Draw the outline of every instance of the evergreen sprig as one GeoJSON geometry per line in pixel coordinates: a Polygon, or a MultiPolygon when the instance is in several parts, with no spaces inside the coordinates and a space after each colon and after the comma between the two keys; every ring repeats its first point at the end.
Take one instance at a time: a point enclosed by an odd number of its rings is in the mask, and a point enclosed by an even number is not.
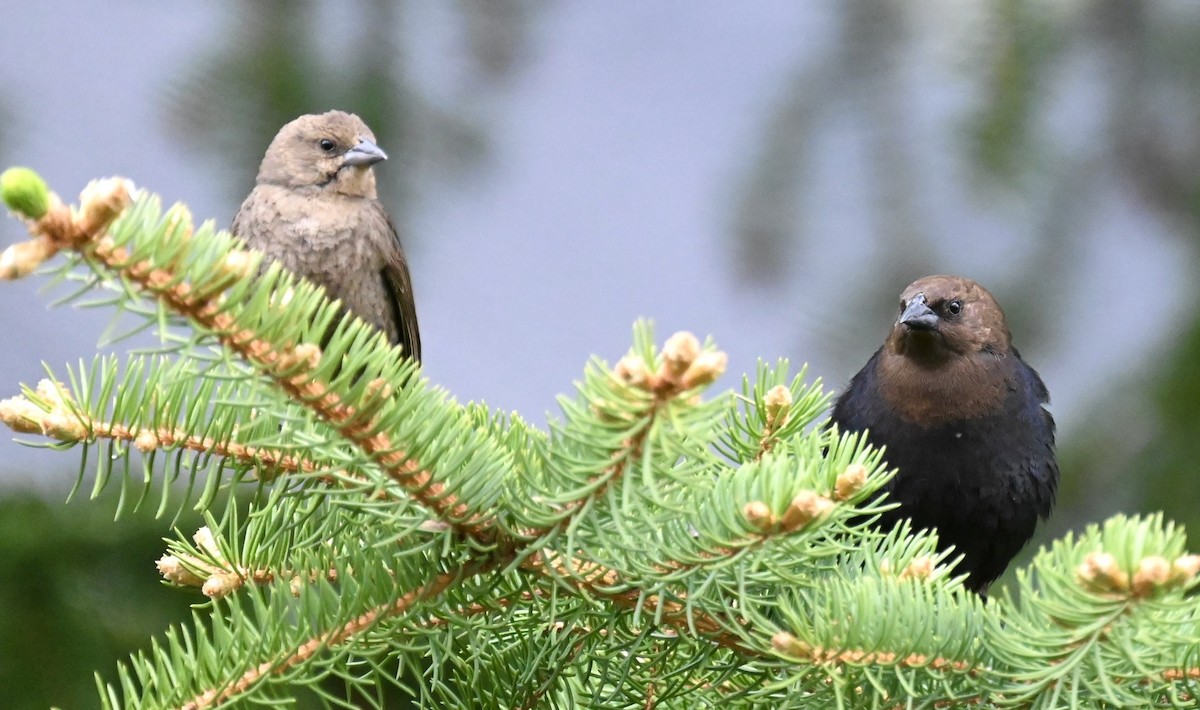
{"type": "Polygon", "coordinates": [[[98,357],[0,402],[0,417],[12,430],[83,450],[78,487],[91,479],[91,494],[119,486],[122,507],[152,504],[164,516],[190,505],[206,512],[206,526],[170,539],[158,566],[166,582],[204,594],[190,623],[168,630],[97,686],[105,707],[202,708],[283,701],[305,687],[330,706],[386,705],[389,685],[426,707],[480,707],[1175,707],[1194,707],[1200,671],[1196,587],[1200,557],[1186,553],[1184,533],[1156,516],[1112,519],[1052,544],[1018,575],[1017,590],[985,605],[962,587],[930,532],[872,532],[868,522],[889,504],[876,496],[889,476],[883,453],[819,424],[830,396],[781,361],[744,379],[740,394],[707,394],[727,363],[714,344],[680,332],[658,347],[649,324],[635,325],[633,348],[613,365],[594,357],[546,431],[479,404],[459,404],[368,325],[341,313],[320,289],[262,261],[229,236],[117,178],[93,184],[68,208],[28,169],[0,178],[0,192],[33,236],[0,254],[0,277],[20,278],[63,251],[53,277],[78,284],[66,301],[109,307],[125,315],[113,337],[148,328],[160,334],[156,351],[98,357]]]}

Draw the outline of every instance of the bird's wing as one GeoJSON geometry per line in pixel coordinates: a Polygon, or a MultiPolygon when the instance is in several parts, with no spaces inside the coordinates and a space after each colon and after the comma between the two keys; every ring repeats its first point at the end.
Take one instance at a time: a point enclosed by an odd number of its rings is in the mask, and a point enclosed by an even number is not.
{"type": "Polygon", "coordinates": [[[1021,401],[1025,410],[1022,415],[1029,423],[1030,435],[1029,450],[1034,452],[1027,474],[1031,475],[1034,483],[1042,489],[1043,493],[1038,499],[1041,503],[1038,513],[1043,519],[1049,516],[1056,494],[1060,474],[1055,454],[1056,425],[1052,415],[1043,405],[1050,403],[1048,391],[1037,372],[1027,365],[1014,350],[1017,366],[1017,375],[1024,391],[1021,401]]]}
{"type": "Polygon", "coordinates": [[[837,425],[841,433],[854,432],[875,428],[880,410],[877,376],[877,362],[881,355],[881,347],[851,380],[836,401],[830,416],[831,422],[837,425]]]}
{"type": "Polygon", "coordinates": [[[255,199],[255,193],[252,191],[248,197],[242,203],[234,217],[230,227],[230,232],[249,244],[250,238],[248,233],[250,225],[253,220],[251,213],[253,211],[255,199]]]}
{"type": "Polygon", "coordinates": [[[386,227],[388,235],[382,247],[385,264],[382,276],[397,327],[399,342],[406,354],[419,362],[421,358],[421,345],[411,278],[396,228],[380,203],[376,201],[372,205],[376,216],[386,227]]]}

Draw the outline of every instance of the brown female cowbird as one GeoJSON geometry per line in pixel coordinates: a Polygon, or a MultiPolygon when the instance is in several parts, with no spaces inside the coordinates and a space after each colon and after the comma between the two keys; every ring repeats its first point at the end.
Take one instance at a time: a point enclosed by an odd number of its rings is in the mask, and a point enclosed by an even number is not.
{"type": "Polygon", "coordinates": [[[834,406],[831,420],[842,431],[866,431],[873,446],[886,447],[885,460],[899,471],[886,488],[890,501],[901,504],[881,516],[876,526],[887,531],[902,519],[911,519],[916,529],[936,529],[941,546],[953,546],[963,557],[955,572],[967,574],[966,587],[982,595],[1031,537],[1038,518],[1046,518],[1053,507],[1059,474],[1054,452],[1055,423],[1042,405],[1048,402],[1048,393],[1038,374],[1024,363],[1013,346],[1001,307],[978,283],[961,277],[937,275],[916,280],[901,294],[900,313],[884,344],[854,378],[834,406]]]}
{"type": "Polygon", "coordinates": [[[401,345],[408,356],[420,361],[421,348],[410,275],[395,227],[377,197],[373,165],[388,157],[376,144],[372,132],[359,117],[339,110],[322,114],[302,116],[285,125],[273,139],[260,166],[255,187],[240,207],[230,231],[292,272],[324,287],[331,297],[340,299],[345,309],[384,332],[392,343],[401,345]]]}

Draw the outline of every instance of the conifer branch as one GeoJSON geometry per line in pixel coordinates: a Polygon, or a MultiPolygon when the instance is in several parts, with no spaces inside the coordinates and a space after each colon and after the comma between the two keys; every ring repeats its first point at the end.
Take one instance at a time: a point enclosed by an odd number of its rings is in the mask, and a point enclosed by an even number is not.
{"type": "Polygon", "coordinates": [[[758,450],[755,456],[755,460],[761,460],[763,456],[769,453],[778,441],[777,436],[779,432],[787,423],[790,417],[793,398],[790,389],[783,385],[776,385],[763,396],[765,415],[764,425],[760,436],[758,450]]]}
{"type": "Polygon", "coordinates": [[[314,461],[265,447],[248,445],[230,440],[220,440],[211,436],[198,436],[176,427],[158,427],[132,426],[93,418],[75,402],[62,384],[43,379],[38,384],[35,391],[41,405],[22,395],[0,400],[0,421],[15,431],[26,433],[39,433],[64,443],[77,443],[104,439],[131,444],[144,454],[159,450],[181,449],[201,454],[213,454],[255,468],[269,477],[290,473],[314,473],[322,468],[314,461]]]}
{"type": "MultiPolygon", "coordinates": [[[[220,538],[205,527],[191,544],[172,540],[159,568],[168,579],[225,599],[197,609],[194,624],[173,630],[118,670],[119,682],[100,688],[107,706],[202,708],[275,699],[276,686],[336,675],[355,691],[391,680],[378,659],[425,665],[414,698],[459,707],[476,691],[508,707],[535,707],[583,696],[620,706],[910,706],[1046,707],[1069,702],[1113,705],[1189,703],[1200,675],[1191,658],[1200,612],[1191,593],[1200,582],[1200,557],[1186,553],[1184,533],[1157,517],[1117,518],[1055,543],[1018,576],[1019,594],[999,596],[987,607],[965,593],[932,535],[900,528],[887,534],[868,532],[866,521],[885,507],[877,496],[889,474],[879,452],[817,423],[830,398],[820,387],[763,365],[740,400],[698,397],[725,368],[725,355],[684,332],[671,337],[656,356],[650,327],[635,327],[634,349],[611,369],[598,359],[588,366],[576,399],[563,399],[564,420],[544,432],[479,405],[459,406],[416,379],[415,367],[359,321],[344,321],[318,290],[271,267],[212,229],[193,237],[187,209],[177,205],[162,220],[154,197],[129,206],[133,187],[120,179],[89,186],[73,211],[26,176],[5,174],[0,189],[9,205],[12,184],[33,238],[0,254],[0,278],[19,278],[60,250],[78,251],[99,276],[87,285],[120,286],[119,308],[149,294],[167,317],[186,316],[200,334],[179,348],[179,367],[132,361],[121,379],[115,359],[66,387],[48,379],[23,396],[0,401],[0,421],[68,443],[117,442],[106,462],[167,450],[191,452],[165,464],[170,477],[207,456],[261,471],[249,515],[226,503],[220,538]],[[210,337],[250,366],[197,368],[210,337]],[[299,427],[275,426],[297,414],[293,401],[304,407],[299,427]],[[272,481],[266,470],[296,475],[272,481]],[[340,485],[291,485],[314,479],[340,485]]],[[[200,505],[213,507],[220,476],[214,476],[200,505]]]]}
{"type": "MultiPolygon", "coordinates": [[[[525,701],[516,706],[520,710],[534,710],[552,687],[547,678],[545,679],[525,698],[525,701]]],[[[565,659],[566,663],[573,661],[579,656],[584,647],[584,639],[580,638],[576,643],[574,643],[570,652],[565,659]]],[[[583,635],[583,631],[576,631],[576,635],[583,635]]]]}
{"type": "Polygon", "coordinates": [[[178,710],[205,710],[227,704],[251,688],[266,676],[273,674],[280,675],[305,662],[323,650],[342,645],[356,636],[372,628],[384,618],[399,616],[406,613],[416,604],[437,596],[461,579],[488,571],[495,564],[486,561],[469,563],[452,572],[439,574],[427,583],[406,593],[392,601],[369,610],[336,629],[319,634],[302,643],[287,656],[278,660],[266,661],[247,671],[239,678],[226,686],[207,690],[180,706],[178,710]]]}
{"type": "MultiPolygon", "coordinates": [[[[403,488],[415,500],[464,533],[487,538],[490,525],[478,515],[463,521],[469,507],[444,489],[420,463],[411,459],[381,428],[378,419],[371,414],[390,398],[390,385],[372,382],[369,396],[357,408],[346,401],[313,373],[321,359],[321,347],[311,343],[280,345],[259,336],[254,330],[242,326],[228,311],[222,292],[237,280],[253,276],[261,256],[241,250],[231,251],[208,281],[184,282],[177,263],[158,264],[135,258],[106,234],[109,226],[131,203],[132,184],[120,178],[93,182],[82,192],[80,214],[76,215],[53,196],[49,210],[30,225],[36,242],[47,245],[37,253],[45,260],[64,248],[79,251],[123,280],[131,283],[216,337],[227,349],[259,367],[276,385],[338,431],[350,443],[358,447],[380,466],[386,476],[403,488]]],[[[187,242],[191,237],[191,229],[168,230],[168,234],[187,242]]],[[[190,225],[190,217],[176,215],[175,224],[190,225]]],[[[24,264],[13,273],[27,274],[35,265],[24,264]]]]}
{"type": "Polygon", "coordinates": [[[643,608],[653,616],[661,612],[664,623],[683,633],[690,633],[695,630],[719,645],[743,651],[747,651],[742,638],[727,631],[726,625],[700,609],[689,609],[679,602],[664,600],[659,594],[643,596],[637,587],[627,584],[617,571],[599,564],[575,559],[566,560],[551,553],[544,552],[529,558],[522,567],[563,582],[585,595],[606,598],[627,609],[643,608]]]}
{"type": "Polygon", "coordinates": [[[291,581],[293,595],[299,594],[299,584],[304,580],[311,582],[321,579],[336,583],[340,575],[336,568],[301,571],[264,568],[251,568],[229,561],[217,545],[210,529],[206,525],[196,532],[193,539],[200,554],[192,554],[182,551],[163,555],[155,564],[165,580],[180,586],[199,587],[208,598],[221,598],[234,592],[247,582],[262,585],[273,583],[278,579],[287,579],[291,581]]]}
{"type": "Polygon", "coordinates": [[[699,340],[690,332],[679,332],[667,339],[662,351],[662,364],[652,372],[644,358],[636,354],[623,357],[613,369],[612,375],[619,384],[615,389],[621,402],[602,400],[593,402],[591,414],[601,422],[634,422],[636,426],[609,455],[609,464],[593,475],[583,497],[563,502],[556,511],[547,511],[548,515],[562,515],[552,527],[522,531],[522,538],[544,538],[569,527],[577,515],[586,510],[589,502],[600,499],[608,489],[622,480],[631,464],[639,459],[659,414],[673,401],[715,381],[724,371],[727,364],[727,354],[714,350],[702,351],[699,340]]]}
{"type": "Polygon", "coordinates": [[[938,671],[949,671],[977,676],[983,670],[966,662],[939,657],[931,658],[921,654],[909,654],[904,656],[890,651],[869,651],[851,648],[842,649],[813,646],[798,639],[790,633],[781,630],[771,638],[772,648],[782,656],[792,662],[824,666],[842,665],[859,667],[874,666],[881,668],[895,667],[926,668],[938,671]]]}

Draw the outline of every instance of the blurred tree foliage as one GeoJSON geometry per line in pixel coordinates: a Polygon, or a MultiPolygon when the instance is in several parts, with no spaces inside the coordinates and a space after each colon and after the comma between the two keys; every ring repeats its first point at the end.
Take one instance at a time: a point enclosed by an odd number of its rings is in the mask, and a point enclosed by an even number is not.
{"type": "MultiPolygon", "coordinates": [[[[1063,203],[1053,209],[1080,212],[1089,208],[1080,198],[1098,192],[1080,186],[1116,177],[1176,236],[1194,262],[1200,255],[1200,143],[1195,127],[1200,121],[1200,57],[1195,40],[1200,33],[1200,14],[1185,8],[1144,1],[1093,0],[1066,14],[1048,3],[1000,0],[994,3],[1008,38],[993,58],[993,95],[974,118],[979,130],[973,137],[980,169],[988,175],[1017,178],[1038,162],[1027,157],[1053,147],[1038,130],[1054,90],[1046,81],[1061,65],[1063,49],[1091,52],[1107,67],[1103,140],[1092,148],[1092,155],[1061,175],[1063,203]]],[[[1194,529],[1200,528],[1200,513],[1193,504],[1197,491],[1194,462],[1200,457],[1200,296],[1193,290],[1182,310],[1184,329],[1168,342],[1160,363],[1151,362],[1122,387],[1098,387],[1095,412],[1081,436],[1063,443],[1063,516],[1054,527],[1060,529],[1098,510],[1162,510],[1167,517],[1194,529]]],[[[1063,253],[1075,258],[1086,249],[1086,237],[1057,228],[1043,237],[1069,242],[1063,253]]],[[[1129,294],[1117,283],[1114,296],[1143,299],[1147,308],[1155,308],[1156,294],[1129,294]]],[[[1055,271],[1046,268],[1029,270],[1027,279],[1046,279],[1055,271]]],[[[1113,322],[1111,337],[1121,338],[1121,325],[1113,322]]],[[[1055,224],[1082,224],[1083,220],[1054,220],[1055,224]]],[[[1069,262],[1059,261],[1063,273],[1070,274],[1069,262]]]]}
{"type": "MultiPolygon", "coordinates": [[[[170,531],[169,521],[153,519],[152,509],[125,516],[120,524],[113,525],[114,496],[67,505],[28,494],[0,497],[0,684],[5,708],[88,707],[95,703],[95,688],[79,681],[144,646],[147,637],[187,618],[189,604],[202,600],[198,595],[189,595],[156,583],[160,577],[153,563],[162,553],[161,537],[170,531]]],[[[179,520],[185,530],[198,526],[199,515],[179,520]]]]}
{"type": "MultiPolygon", "coordinates": [[[[120,492],[112,490],[93,500],[79,500],[67,505],[29,493],[0,497],[0,630],[0,706],[8,710],[91,707],[96,701],[96,689],[85,681],[93,672],[110,669],[146,647],[146,640],[173,625],[189,623],[191,604],[204,604],[208,598],[165,585],[153,562],[163,554],[165,537],[174,528],[192,531],[204,523],[199,513],[185,513],[176,520],[154,518],[153,504],[131,513],[122,511],[119,524],[112,521],[120,492]]],[[[316,697],[298,690],[296,708],[321,707],[316,697]]],[[[408,703],[390,688],[388,707],[409,707],[408,703]]],[[[341,685],[330,678],[325,692],[336,692],[341,685]]],[[[151,490],[146,499],[157,502],[158,493],[151,490]]]]}
{"type": "MultiPolygon", "coordinates": [[[[913,177],[929,167],[912,144],[912,57],[932,56],[970,87],[972,100],[959,115],[952,167],[973,178],[973,190],[996,211],[1026,210],[1017,223],[1033,237],[1031,249],[1011,256],[994,288],[1016,326],[1016,339],[1027,354],[1047,348],[1062,315],[1054,305],[1075,290],[1076,263],[1091,249],[1088,214],[1115,190],[1129,194],[1181,244],[1194,262],[1200,255],[1200,130],[1200,15],[1193,6],[1136,0],[1089,0],[1069,4],[1037,0],[986,0],[975,3],[885,3],[857,0],[835,5],[836,40],[828,44],[828,56],[802,59],[770,112],[735,201],[730,246],[745,282],[773,288],[818,263],[821,240],[806,225],[805,197],[813,191],[816,149],[832,127],[855,126],[870,184],[870,250],[855,268],[871,278],[859,279],[853,309],[867,318],[887,319],[898,287],[923,274],[954,268],[956,258],[922,218],[923,194],[912,189],[913,177]],[[1061,116],[1082,107],[1064,105],[1080,96],[1071,89],[1088,82],[1087,126],[1071,126],[1066,144],[1061,116]]],[[[1039,540],[1116,511],[1164,511],[1168,518],[1200,528],[1194,470],[1200,447],[1200,294],[1192,291],[1184,304],[1169,303],[1185,325],[1129,382],[1097,384],[1088,403],[1091,415],[1080,433],[1060,441],[1063,478],[1059,508],[1039,540]]],[[[839,352],[870,352],[877,334],[864,331],[832,337],[839,352]]],[[[1130,293],[1118,282],[1112,298],[1137,298],[1153,309],[1166,294],[1130,293]]],[[[1122,339],[1122,324],[1113,322],[1105,338],[1122,339]]]]}
{"type": "Polygon", "coordinates": [[[404,215],[415,187],[428,175],[460,175],[486,153],[486,125],[477,107],[517,69],[533,11],[540,4],[524,0],[463,0],[451,6],[424,7],[455,21],[462,51],[454,56],[466,58],[459,87],[438,87],[437,94],[414,82],[408,72],[408,44],[414,36],[407,4],[385,0],[358,0],[339,4],[309,0],[268,0],[227,5],[228,31],[193,60],[192,68],[169,84],[165,106],[167,123],[179,139],[202,155],[215,157],[230,179],[226,181],[231,199],[240,199],[253,186],[254,168],[277,129],[298,115],[338,108],[358,113],[375,132],[379,142],[393,158],[388,174],[396,174],[381,186],[393,215],[404,215]]]}

